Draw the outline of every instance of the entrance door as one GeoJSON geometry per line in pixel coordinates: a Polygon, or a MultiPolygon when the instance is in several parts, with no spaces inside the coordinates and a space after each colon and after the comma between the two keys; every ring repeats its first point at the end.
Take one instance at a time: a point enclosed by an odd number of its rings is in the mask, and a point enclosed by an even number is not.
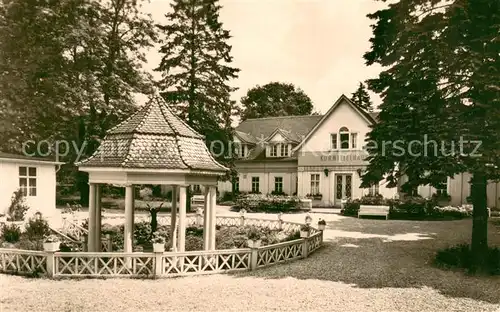
{"type": "Polygon", "coordinates": [[[335,197],[335,203],[336,207],[341,205],[341,200],[343,199],[350,198],[352,195],[352,174],[335,174],[335,191],[334,189],[335,197]]]}

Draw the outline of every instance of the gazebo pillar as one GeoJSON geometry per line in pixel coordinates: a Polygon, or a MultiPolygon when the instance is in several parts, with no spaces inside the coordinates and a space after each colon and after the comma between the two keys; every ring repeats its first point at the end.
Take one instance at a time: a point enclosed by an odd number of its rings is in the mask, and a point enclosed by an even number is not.
{"type": "Polygon", "coordinates": [[[170,235],[172,242],[172,250],[177,250],[177,245],[178,245],[175,239],[173,238],[175,237],[174,232],[176,231],[177,219],[177,212],[178,204],[177,206],[178,193],[179,193],[178,189],[179,189],[177,185],[172,185],[172,196],[171,217],[171,224],[170,235]]]}
{"type": "Polygon", "coordinates": [[[124,252],[129,253],[133,252],[133,242],[134,220],[134,185],[126,185],[125,198],[125,215],[124,238],[124,252]]]}
{"type": "Polygon", "coordinates": [[[185,250],[186,227],[186,215],[187,193],[187,187],[185,186],[179,186],[179,221],[178,236],[178,240],[177,251],[180,252],[184,252],[185,250]]]}
{"type": "Polygon", "coordinates": [[[209,250],[215,250],[216,248],[216,195],[216,187],[214,186],[210,186],[209,189],[210,194],[209,213],[209,246],[209,250]]]}
{"type": "Polygon", "coordinates": [[[101,185],[97,184],[95,184],[95,236],[94,251],[99,252],[101,251],[101,220],[101,213],[102,205],[101,201],[102,193],[102,189],[101,185]]]}
{"type": "Polygon", "coordinates": [[[96,238],[95,239],[96,231],[96,183],[89,183],[89,218],[88,227],[87,248],[88,252],[96,252],[95,244],[96,238]]]}
{"type": "Polygon", "coordinates": [[[210,233],[211,229],[210,224],[210,217],[209,219],[211,209],[209,208],[211,207],[210,202],[211,204],[210,190],[208,186],[204,186],[204,210],[203,231],[204,251],[210,250],[210,233]]]}

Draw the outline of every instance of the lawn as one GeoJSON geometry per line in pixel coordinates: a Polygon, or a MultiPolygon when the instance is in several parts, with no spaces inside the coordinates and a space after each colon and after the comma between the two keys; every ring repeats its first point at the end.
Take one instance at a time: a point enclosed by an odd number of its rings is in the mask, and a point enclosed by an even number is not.
{"type": "MultiPolygon", "coordinates": [[[[192,277],[160,280],[66,280],[60,281],[27,279],[13,276],[0,276],[0,306],[2,311],[110,311],[114,310],[127,311],[242,311],[440,311],[498,311],[500,307],[500,277],[473,277],[457,271],[446,271],[433,267],[430,262],[438,249],[470,240],[471,220],[449,221],[405,221],[361,219],[333,216],[327,219],[328,223],[325,233],[325,246],[306,259],[255,271],[226,275],[192,277]]],[[[490,226],[490,245],[500,245],[500,227],[490,226]]]]}

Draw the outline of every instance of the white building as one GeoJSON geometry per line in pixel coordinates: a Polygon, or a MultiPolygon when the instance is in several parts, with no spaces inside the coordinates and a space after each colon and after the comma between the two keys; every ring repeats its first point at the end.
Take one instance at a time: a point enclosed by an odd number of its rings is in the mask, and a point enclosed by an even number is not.
{"type": "Polygon", "coordinates": [[[62,163],[40,158],[11,154],[0,152],[0,213],[6,214],[10,205],[13,193],[19,189],[23,192],[27,204],[30,208],[26,216],[28,217],[38,211],[47,216],[53,216],[56,212],[56,173],[59,167],[62,163]]]}
{"type": "MultiPolygon", "coordinates": [[[[386,180],[368,189],[360,189],[361,180],[360,175],[368,163],[364,160],[367,155],[363,148],[366,136],[370,130],[370,126],[376,122],[377,114],[364,111],[352,103],[346,96],[342,95],[323,116],[293,116],[250,119],[243,121],[235,130],[235,143],[241,145],[239,159],[235,162],[238,175],[235,187],[242,192],[259,192],[265,194],[276,192],[283,192],[290,195],[295,194],[302,198],[308,195],[321,194],[321,203],[327,205],[340,205],[340,200],[347,197],[358,198],[369,193],[378,193],[389,199],[396,195],[397,188],[386,188],[386,180]]],[[[452,198],[451,204],[465,203],[470,193],[467,173],[448,180],[446,187],[452,198]]],[[[490,183],[488,190],[488,207],[500,207],[500,183],[490,183]]],[[[231,182],[219,182],[219,192],[230,192],[232,188],[231,182]]],[[[428,186],[423,186],[419,188],[420,195],[429,196],[436,191],[428,186]]]]}

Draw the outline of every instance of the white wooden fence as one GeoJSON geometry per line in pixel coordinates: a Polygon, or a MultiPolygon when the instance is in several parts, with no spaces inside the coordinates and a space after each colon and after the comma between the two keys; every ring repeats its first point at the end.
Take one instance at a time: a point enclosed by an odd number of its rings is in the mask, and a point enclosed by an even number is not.
{"type": "MultiPolygon", "coordinates": [[[[39,274],[51,277],[136,277],[140,276],[154,278],[219,273],[246,270],[253,270],[271,265],[306,257],[322,246],[323,238],[323,232],[312,228],[309,237],[256,248],[250,248],[208,251],[172,252],[145,253],[141,252],[128,253],[118,252],[58,252],[34,251],[11,249],[0,249],[0,272],[15,274],[39,274]]],[[[299,230],[301,224],[276,220],[264,220],[241,217],[217,217],[217,225],[238,226],[242,224],[268,227],[272,229],[282,229],[286,231],[294,231],[299,230]]]]}

